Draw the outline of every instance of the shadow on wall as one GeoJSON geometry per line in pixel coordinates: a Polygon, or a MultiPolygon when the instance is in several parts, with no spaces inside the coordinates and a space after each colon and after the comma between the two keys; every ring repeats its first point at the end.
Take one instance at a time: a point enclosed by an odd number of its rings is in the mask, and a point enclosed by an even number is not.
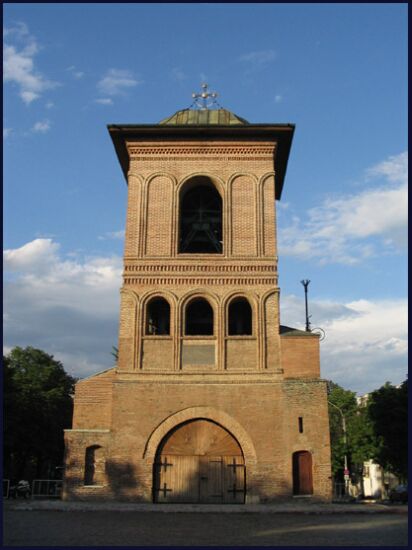
{"type": "MultiPolygon", "coordinates": [[[[245,477],[242,485],[241,476],[233,477],[232,467],[219,457],[207,457],[208,466],[206,471],[201,459],[206,457],[188,457],[187,464],[169,462],[164,472],[164,465],[158,466],[154,465],[154,485],[151,492],[146,493],[146,488],[139,483],[138,469],[132,463],[120,463],[113,461],[108,461],[105,468],[106,472],[107,485],[97,484],[86,485],[84,476],[68,475],[65,484],[64,498],[68,500],[113,500],[139,502],[178,503],[231,504],[256,503],[269,503],[290,501],[293,495],[293,488],[291,483],[281,482],[275,487],[262,480],[248,481],[247,472],[243,471],[245,477]],[[178,474],[170,475],[174,467],[178,474]],[[201,462],[195,467],[196,459],[201,462]],[[277,496],[273,496],[273,492],[277,492],[277,496]],[[183,469],[185,473],[181,475],[183,469]]],[[[314,496],[309,500],[316,501],[323,500],[314,496]]]]}

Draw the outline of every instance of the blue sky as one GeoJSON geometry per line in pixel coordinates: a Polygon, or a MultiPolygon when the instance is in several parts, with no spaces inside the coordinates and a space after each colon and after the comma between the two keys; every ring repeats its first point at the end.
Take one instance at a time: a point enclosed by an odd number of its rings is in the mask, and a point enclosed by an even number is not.
{"type": "Polygon", "coordinates": [[[191,104],[191,95],[204,79],[219,95],[219,104],[252,122],[296,123],[296,128],[282,198],[278,205],[279,269],[282,323],[304,326],[303,278],[310,278],[309,295],[313,326],[323,326],[327,335],[322,345],[322,375],[360,393],[375,389],[388,380],[398,384],[406,377],[407,83],[407,4],[370,4],[87,4],[5,4],[4,14],[4,253],[6,278],[4,327],[6,351],[15,345],[34,345],[52,353],[75,375],[84,376],[111,366],[110,348],[117,340],[118,301],[127,188],[105,126],[109,123],[154,123],[191,104]]]}

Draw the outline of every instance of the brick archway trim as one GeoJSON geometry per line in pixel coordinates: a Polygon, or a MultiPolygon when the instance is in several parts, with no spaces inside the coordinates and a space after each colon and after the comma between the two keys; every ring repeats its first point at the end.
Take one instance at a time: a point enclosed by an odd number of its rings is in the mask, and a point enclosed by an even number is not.
{"type": "Polygon", "coordinates": [[[192,407],[180,411],[166,418],[151,434],[147,442],[143,455],[146,462],[152,464],[159,445],[165,436],[175,427],[184,422],[201,418],[210,420],[220,425],[232,434],[236,439],[240,445],[243,453],[246,465],[250,465],[256,463],[256,453],[250,437],[241,425],[227,413],[211,407],[192,407]]]}

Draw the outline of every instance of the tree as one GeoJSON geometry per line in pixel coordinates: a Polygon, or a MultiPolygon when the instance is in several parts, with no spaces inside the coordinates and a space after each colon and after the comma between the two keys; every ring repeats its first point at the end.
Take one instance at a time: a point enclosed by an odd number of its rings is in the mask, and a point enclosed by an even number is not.
{"type": "Polygon", "coordinates": [[[63,429],[71,427],[73,405],[72,396],[76,379],[66,373],[61,363],[43,351],[30,347],[22,348],[16,347],[3,359],[4,403],[4,465],[5,475],[12,479],[16,478],[49,477],[56,466],[62,465],[64,449],[63,429]]]}
{"type": "Polygon", "coordinates": [[[347,390],[332,382],[328,382],[329,417],[331,442],[332,472],[334,477],[343,480],[343,473],[344,457],[346,452],[349,468],[352,474],[361,474],[364,462],[376,455],[379,443],[374,432],[372,423],[369,417],[367,408],[362,406],[358,406],[355,392],[347,390]],[[347,444],[345,448],[343,428],[342,415],[345,419],[347,444]],[[338,409],[343,413],[341,414],[338,409]]]}
{"type": "Polygon", "coordinates": [[[368,410],[375,434],[379,439],[380,444],[375,453],[374,459],[386,469],[397,475],[401,480],[406,481],[408,477],[408,379],[398,387],[393,386],[388,382],[380,388],[369,395],[368,406],[368,410]]]}

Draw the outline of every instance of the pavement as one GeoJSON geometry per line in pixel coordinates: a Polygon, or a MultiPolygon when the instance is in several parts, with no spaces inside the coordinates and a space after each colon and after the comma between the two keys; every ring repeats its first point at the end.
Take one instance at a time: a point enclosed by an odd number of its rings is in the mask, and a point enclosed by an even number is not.
{"type": "Polygon", "coordinates": [[[103,502],[91,501],[66,501],[46,499],[38,499],[34,500],[3,500],[3,510],[34,511],[57,511],[66,512],[79,511],[119,511],[169,513],[234,513],[291,514],[376,514],[380,513],[393,514],[408,514],[408,505],[365,501],[355,502],[321,503],[296,501],[266,504],[245,504],[241,505],[221,504],[159,504],[110,501],[103,502]]]}

